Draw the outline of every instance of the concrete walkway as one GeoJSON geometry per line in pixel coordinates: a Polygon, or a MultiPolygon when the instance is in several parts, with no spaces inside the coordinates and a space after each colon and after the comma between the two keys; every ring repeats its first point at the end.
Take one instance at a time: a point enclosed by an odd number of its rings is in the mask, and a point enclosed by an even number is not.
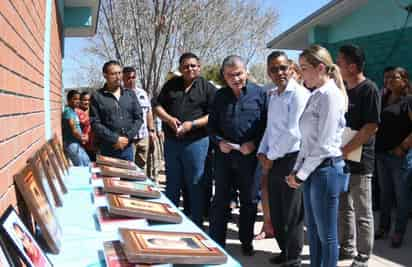
{"type": "MultiPolygon", "coordinates": [[[[238,210],[234,210],[232,222],[229,224],[228,231],[228,239],[226,248],[227,252],[239,261],[244,267],[278,266],[269,263],[268,260],[274,253],[280,253],[280,251],[275,240],[276,239],[269,239],[257,241],[254,241],[254,246],[257,253],[251,257],[243,257],[240,251],[240,242],[238,239],[238,229],[236,223],[238,210]]],[[[374,252],[369,264],[370,267],[384,267],[407,266],[412,266],[412,218],[407,228],[409,228],[402,247],[398,249],[394,249],[390,247],[390,239],[381,241],[375,241],[374,252]]],[[[303,262],[302,266],[309,266],[309,248],[306,241],[302,254],[303,262]]],[[[261,230],[262,223],[262,218],[260,214],[255,225],[255,233],[261,230]]],[[[351,266],[351,261],[341,261],[337,266],[351,266]]]]}

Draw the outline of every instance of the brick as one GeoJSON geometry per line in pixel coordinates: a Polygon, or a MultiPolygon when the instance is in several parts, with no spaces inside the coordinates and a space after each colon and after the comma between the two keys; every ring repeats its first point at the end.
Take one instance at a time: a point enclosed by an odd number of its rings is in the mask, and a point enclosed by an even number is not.
{"type": "Polygon", "coordinates": [[[7,125],[7,127],[2,126],[2,131],[0,131],[0,142],[6,139],[19,134],[27,130],[36,126],[43,125],[44,123],[44,113],[43,112],[31,114],[0,118],[0,125],[7,125]]]}
{"type": "MultiPolygon", "coordinates": [[[[13,183],[13,176],[21,170],[23,169],[26,164],[27,160],[35,154],[44,142],[45,141],[41,138],[32,145],[32,146],[21,151],[22,153],[17,158],[12,161],[7,165],[0,169],[0,195],[3,195],[13,183]]],[[[44,133],[44,130],[41,132],[44,133]]]]}

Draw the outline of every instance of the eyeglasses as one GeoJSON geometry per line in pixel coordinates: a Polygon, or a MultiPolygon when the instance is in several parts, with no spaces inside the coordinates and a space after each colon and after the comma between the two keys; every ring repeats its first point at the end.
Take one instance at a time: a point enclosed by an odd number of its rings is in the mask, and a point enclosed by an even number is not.
{"type": "Polygon", "coordinates": [[[280,71],[284,72],[288,70],[289,69],[289,65],[280,65],[272,67],[270,69],[271,74],[272,73],[276,73],[280,71]]]}
{"type": "Polygon", "coordinates": [[[197,64],[186,64],[188,65],[184,65],[183,64],[182,69],[186,70],[190,68],[193,68],[191,69],[196,68],[200,66],[197,64]]]}

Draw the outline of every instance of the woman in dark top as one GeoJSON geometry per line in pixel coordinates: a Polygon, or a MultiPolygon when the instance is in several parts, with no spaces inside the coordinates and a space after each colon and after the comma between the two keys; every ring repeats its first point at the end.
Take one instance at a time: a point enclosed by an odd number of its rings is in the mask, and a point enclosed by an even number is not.
{"type": "Polygon", "coordinates": [[[408,72],[404,69],[399,67],[394,69],[389,77],[388,86],[388,92],[383,96],[382,103],[381,121],[376,138],[376,155],[380,190],[381,210],[379,227],[375,234],[375,239],[381,239],[385,238],[390,230],[391,224],[391,210],[394,202],[396,203],[397,209],[395,220],[395,229],[392,238],[392,247],[396,248],[401,246],[408,221],[408,208],[411,196],[410,190],[411,178],[409,177],[412,169],[412,152],[410,153],[412,145],[412,96],[407,95],[409,84],[408,72]]]}

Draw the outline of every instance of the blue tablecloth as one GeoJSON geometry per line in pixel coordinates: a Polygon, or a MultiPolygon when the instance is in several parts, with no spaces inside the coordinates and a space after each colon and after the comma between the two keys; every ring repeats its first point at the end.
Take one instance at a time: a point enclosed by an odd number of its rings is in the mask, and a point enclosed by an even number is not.
{"type": "MultiPolygon", "coordinates": [[[[88,267],[95,266],[102,267],[106,266],[103,251],[103,242],[110,240],[118,240],[119,236],[117,231],[99,231],[95,217],[96,207],[92,202],[91,194],[93,187],[89,182],[90,176],[89,168],[83,167],[71,167],[70,174],[65,180],[69,192],[64,197],[62,207],[56,209],[56,214],[63,231],[61,252],[57,255],[47,255],[55,267],[67,267],[80,266],[88,267]]],[[[138,226],[141,229],[172,231],[198,232],[202,231],[182,213],[179,211],[183,218],[182,224],[144,224],[138,226]]],[[[227,263],[219,266],[242,266],[229,255],[227,263]]],[[[161,199],[156,201],[172,204],[162,193],[161,199]]],[[[173,266],[169,264],[157,265],[158,266],[173,266]]]]}

